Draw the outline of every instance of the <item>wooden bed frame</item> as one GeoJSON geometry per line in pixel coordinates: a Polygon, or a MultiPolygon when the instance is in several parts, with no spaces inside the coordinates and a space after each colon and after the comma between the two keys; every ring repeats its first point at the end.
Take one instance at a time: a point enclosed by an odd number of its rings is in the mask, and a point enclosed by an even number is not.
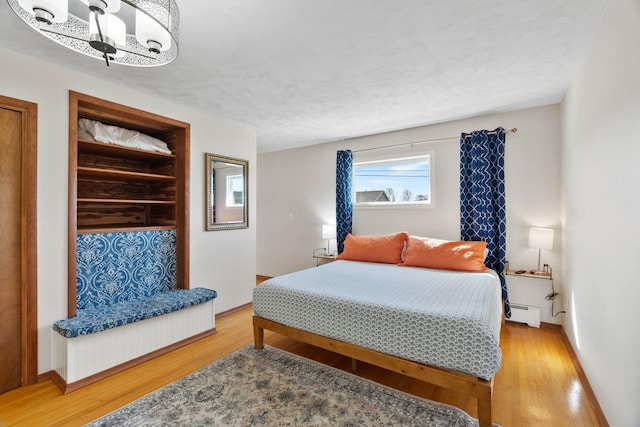
{"type": "Polygon", "coordinates": [[[327,350],[411,377],[425,382],[477,398],[479,427],[492,427],[492,402],[493,378],[489,381],[452,371],[434,367],[372,350],[291,327],[254,315],[253,320],[255,349],[262,349],[264,345],[264,330],[266,329],[327,350]]]}

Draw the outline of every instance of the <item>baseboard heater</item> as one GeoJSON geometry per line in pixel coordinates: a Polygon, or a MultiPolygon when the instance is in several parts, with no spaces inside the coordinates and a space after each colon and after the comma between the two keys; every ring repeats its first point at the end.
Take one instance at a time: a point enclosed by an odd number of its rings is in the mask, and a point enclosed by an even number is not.
{"type": "Polygon", "coordinates": [[[507,320],[520,323],[525,323],[533,327],[540,328],[540,308],[535,306],[530,306],[514,303],[510,303],[511,313],[511,318],[507,319],[507,320]]]}

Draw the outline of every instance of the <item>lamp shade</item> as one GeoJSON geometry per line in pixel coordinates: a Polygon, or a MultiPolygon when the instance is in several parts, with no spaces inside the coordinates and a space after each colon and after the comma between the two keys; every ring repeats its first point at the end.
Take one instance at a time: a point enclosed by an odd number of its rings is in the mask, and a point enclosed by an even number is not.
{"type": "Polygon", "coordinates": [[[529,228],[529,241],[528,245],[529,247],[541,250],[551,250],[553,247],[554,229],[536,228],[529,228]]]}
{"type": "Polygon", "coordinates": [[[36,10],[40,9],[48,12],[52,15],[49,21],[56,23],[63,23],[67,21],[68,13],[68,0],[18,0],[19,5],[31,15],[36,15],[36,10]]]}
{"type": "MultiPolygon", "coordinates": [[[[166,51],[170,49],[171,45],[171,34],[157,21],[146,13],[140,10],[136,10],[136,15],[135,19],[136,25],[136,38],[140,44],[147,47],[151,41],[159,44],[158,49],[160,51],[166,51]]],[[[169,14],[167,10],[159,6],[155,6],[153,10],[157,11],[158,17],[161,22],[169,22],[169,14]]]]}
{"type": "Polygon", "coordinates": [[[331,239],[336,238],[336,225],[325,224],[322,228],[322,238],[325,239],[331,239]]]}

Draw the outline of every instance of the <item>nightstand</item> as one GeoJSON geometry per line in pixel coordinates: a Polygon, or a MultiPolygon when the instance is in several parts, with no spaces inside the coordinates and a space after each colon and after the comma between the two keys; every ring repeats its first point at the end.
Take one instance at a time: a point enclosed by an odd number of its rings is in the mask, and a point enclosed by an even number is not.
{"type": "Polygon", "coordinates": [[[335,254],[327,254],[325,248],[318,248],[313,251],[313,256],[316,260],[316,266],[319,266],[321,263],[326,262],[330,262],[335,260],[337,255],[335,254]]]}
{"type": "Polygon", "coordinates": [[[541,321],[548,323],[561,324],[556,316],[564,311],[557,311],[556,300],[559,295],[555,290],[553,273],[551,268],[545,265],[545,272],[538,274],[531,270],[525,270],[511,269],[507,268],[506,272],[507,285],[511,307],[512,316],[510,320],[523,323],[527,323],[531,326],[539,327],[541,321]],[[539,281],[541,279],[547,282],[539,281]],[[549,294],[549,287],[551,291],[549,294]]]}

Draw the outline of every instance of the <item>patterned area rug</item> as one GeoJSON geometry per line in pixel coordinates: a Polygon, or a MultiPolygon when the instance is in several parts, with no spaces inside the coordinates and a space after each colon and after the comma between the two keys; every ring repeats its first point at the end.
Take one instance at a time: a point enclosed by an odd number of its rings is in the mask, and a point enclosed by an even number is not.
{"type": "Polygon", "coordinates": [[[477,421],[464,412],[454,407],[413,396],[316,362],[270,347],[257,352],[252,344],[137,400],[89,424],[93,427],[102,426],[296,426],[477,426],[477,421]]]}

